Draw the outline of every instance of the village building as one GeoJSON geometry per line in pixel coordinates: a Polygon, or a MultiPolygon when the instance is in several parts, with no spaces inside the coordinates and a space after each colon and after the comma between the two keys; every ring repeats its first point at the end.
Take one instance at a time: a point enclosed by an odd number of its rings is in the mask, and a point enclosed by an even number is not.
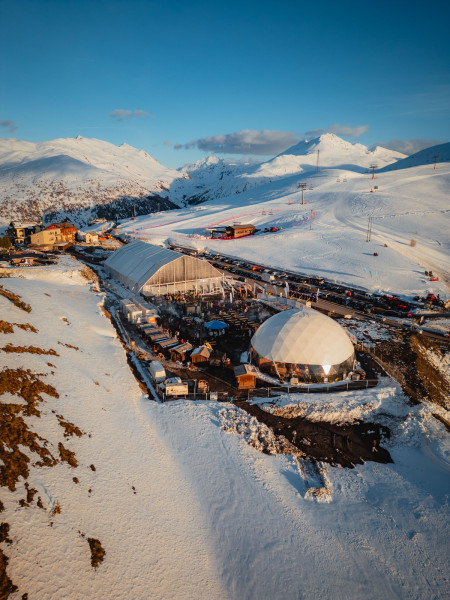
{"type": "Polygon", "coordinates": [[[33,234],[30,237],[30,245],[34,246],[45,247],[52,247],[58,244],[60,240],[60,229],[43,229],[43,230],[33,234]]]}
{"type": "Polygon", "coordinates": [[[65,222],[63,223],[54,223],[35,233],[31,234],[30,239],[30,244],[37,247],[50,248],[57,246],[64,247],[74,242],[78,229],[69,223],[65,222]]]}
{"type": "Polygon", "coordinates": [[[60,242],[71,243],[75,242],[76,234],[78,233],[78,229],[75,226],[68,222],[62,222],[60,223],[54,223],[46,227],[47,230],[59,230],[60,242]]]}
{"type": "Polygon", "coordinates": [[[191,292],[201,295],[222,293],[223,275],[206,261],[161,247],[137,240],[115,251],[105,262],[104,267],[107,273],[136,294],[141,294],[147,297],[166,295],[180,294],[191,292]]]}
{"type": "Polygon", "coordinates": [[[43,228],[42,222],[25,222],[23,223],[12,221],[9,226],[6,232],[11,241],[15,245],[21,244],[26,245],[30,244],[31,239],[31,235],[39,231],[43,228]]]}
{"type": "Polygon", "coordinates": [[[88,232],[79,231],[77,234],[77,238],[81,241],[86,243],[87,244],[97,244],[99,241],[99,235],[97,232],[93,231],[86,231],[88,232]]]}

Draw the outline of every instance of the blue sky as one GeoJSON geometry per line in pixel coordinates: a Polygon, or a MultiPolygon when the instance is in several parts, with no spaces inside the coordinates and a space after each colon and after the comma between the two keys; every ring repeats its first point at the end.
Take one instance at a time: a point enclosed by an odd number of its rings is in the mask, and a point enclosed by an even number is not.
{"type": "Polygon", "coordinates": [[[375,3],[325,0],[319,3],[285,0],[148,1],[58,0],[0,0],[0,136],[36,141],[80,135],[102,139],[118,144],[125,142],[147,151],[167,166],[176,167],[215,152],[238,159],[252,155],[260,159],[280,152],[296,140],[330,130],[347,139],[369,145],[381,141],[399,149],[412,149],[450,139],[450,60],[448,29],[450,10],[447,2],[381,1],[375,3]]]}

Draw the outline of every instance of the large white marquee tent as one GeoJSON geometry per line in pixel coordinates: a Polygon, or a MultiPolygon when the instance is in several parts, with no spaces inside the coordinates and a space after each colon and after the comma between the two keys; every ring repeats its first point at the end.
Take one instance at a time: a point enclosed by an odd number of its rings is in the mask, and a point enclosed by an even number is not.
{"type": "Polygon", "coordinates": [[[305,307],[301,310],[287,310],[279,313],[266,320],[256,332],[251,341],[254,357],[260,365],[273,365],[275,371],[284,372],[291,376],[297,376],[303,379],[317,381],[341,379],[354,367],[355,356],[352,342],[344,328],[331,318],[313,309],[305,307]]]}
{"type": "Polygon", "coordinates": [[[105,262],[105,270],[113,277],[136,294],[142,293],[147,296],[153,296],[191,292],[196,292],[200,294],[211,294],[221,292],[223,279],[221,273],[206,261],[138,240],[124,246],[113,253],[105,262]]]}

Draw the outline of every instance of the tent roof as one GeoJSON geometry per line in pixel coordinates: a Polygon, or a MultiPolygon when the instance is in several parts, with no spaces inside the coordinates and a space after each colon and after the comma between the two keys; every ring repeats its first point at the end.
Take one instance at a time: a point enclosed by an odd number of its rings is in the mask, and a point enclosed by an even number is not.
{"type": "Polygon", "coordinates": [[[206,323],[205,326],[208,329],[215,330],[219,330],[227,328],[228,326],[227,324],[221,321],[217,320],[213,320],[213,321],[206,323]]]}
{"type": "Polygon", "coordinates": [[[255,351],[261,356],[275,362],[316,365],[336,365],[342,363],[353,355],[354,351],[353,345],[345,329],[331,318],[313,309],[307,308],[300,310],[286,310],[271,317],[265,321],[252,337],[251,344],[255,351]]]}
{"type": "Polygon", "coordinates": [[[221,273],[206,261],[187,255],[182,254],[159,246],[138,240],[127,244],[114,252],[104,263],[106,269],[114,274],[119,275],[122,282],[138,293],[148,281],[154,275],[164,266],[177,260],[182,261],[182,260],[199,263],[204,273],[201,277],[222,277],[221,273]]]}

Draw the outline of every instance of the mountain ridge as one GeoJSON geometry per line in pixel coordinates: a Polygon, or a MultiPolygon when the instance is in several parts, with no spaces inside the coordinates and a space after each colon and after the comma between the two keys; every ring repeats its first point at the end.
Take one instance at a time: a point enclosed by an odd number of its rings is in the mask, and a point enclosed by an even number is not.
{"type": "Polygon", "coordinates": [[[5,224],[14,219],[39,219],[44,214],[72,219],[76,224],[83,225],[93,216],[102,215],[112,219],[130,217],[135,210],[139,214],[197,204],[239,194],[258,188],[262,189],[276,180],[297,175],[301,177],[319,169],[344,170],[362,173],[376,163],[379,169],[394,168],[408,158],[402,154],[379,146],[372,150],[361,144],[352,144],[333,134],[324,134],[310,140],[303,140],[280,154],[263,162],[231,162],[217,156],[208,156],[177,170],[167,168],[144,150],[140,150],[124,142],[120,146],[94,138],[62,138],[41,142],[31,142],[9,138],[0,139],[0,224],[5,224]]]}

